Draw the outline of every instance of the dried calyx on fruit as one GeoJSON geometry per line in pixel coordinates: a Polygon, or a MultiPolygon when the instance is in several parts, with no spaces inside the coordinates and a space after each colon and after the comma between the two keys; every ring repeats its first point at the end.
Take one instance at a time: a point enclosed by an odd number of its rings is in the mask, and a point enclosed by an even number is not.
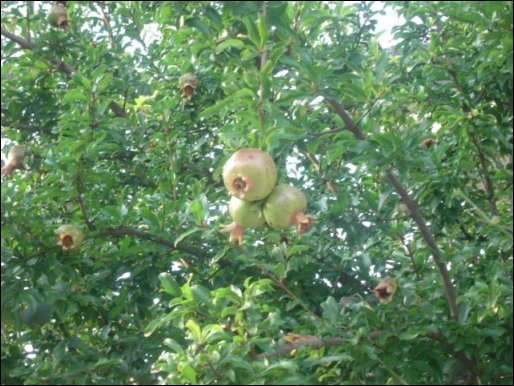
{"type": "Polygon", "coordinates": [[[83,241],[84,237],[79,227],[69,224],[65,224],[58,228],[55,232],[58,238],[58,245],[65,251],[74,251],[79,249],[83,241]]]}
{"type": "Polygon", "coordinates": [[[222,232],[230,232],[230,236],[229,241],[232,243],[237,242],[241,245],[243,242],[243,233],[245,228],[256,228],[261,226],[265,223],[262,211],[262,202],[248,202],[241,200],[234,196],[233,196],[229,203],[229,212],[233,222],[228,225],[222,225],[222,232]]]}
{"type": "Polygon", "coordinates": [[[198,87],[198,79],[195,74],[191,73],[186,73],[179,78],[179,87],[182,93],[182,97],[187,97],[189,100],[195,94],[198,87]]]}
{"type": "Polygon", "coordinates": [[[56,1],[52,6],[48,14],[47,19],[50,25],[56,28],[66,28],[70,25],[67,13],[65,2],[56,1]]]}
{"type": "Polygon", "coordinates": [[[310,216],[306,216],[305,212],[307,208],[307,202],[304,194],[298,189],[289,185],[278,185],[273,189],[271,193],[264,202],[263,209],[263,213],[267,224],[274,229],[284,229],[293,225],[297,225],[298,234],[302,234],[308,230],[314,222],[315,218],[310,216]]]}
{"type": "Polygon", "coordinates": [[[228,159],[223,168],[223,177],[224,183],[230,195],[235,196],[244,201],[257,201],[266,198],[270,193],[275,185],[277,177],[277,172],[275,164],[272,158],[266,153],[258,149],[248,148],[239,150],[228,159]]]}
{"type": "Polygon", "coordinates": [[[397,287],[396,283],[393,279],[389,278],[384,278],[386,279],[381,280],[379,284],[375,288],[373,292],[375,296],[379,301],[381,303],[386,303],[392,300],[393,297],[396,292],[397,287]]]}
{"type": "Polygon", "coordinates": [[[7,161],[5,165],[1,170],[1,175],[4,177],[10,178],[14,169],[24,170],[25,168],[23,164],[23,161],[27,153],[27,147],[20,145],[15,145],[10,148],[8,154],[7,161]]]}

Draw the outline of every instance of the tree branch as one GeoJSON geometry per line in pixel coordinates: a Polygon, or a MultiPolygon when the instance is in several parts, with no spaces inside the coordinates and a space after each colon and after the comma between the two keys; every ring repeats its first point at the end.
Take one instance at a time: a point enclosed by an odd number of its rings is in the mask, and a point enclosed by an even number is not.
{"type": "MultiPolygon", "coordinates": [[[[321,170],[320,163],[316,158],[314,155],[307,151],[304,151],[305,156],[310,160],[318,174],[320,174],[321,178],[324,179],[326,178],[326,173],[325,171],[322,175],[321,170]]],[[[325,182],[327,189],[332,193],[333,197],[337,198],[337,191],[333,183],[332,184],[332,180],[329,180],[325,182]]]]}
{"type": "Polygon", "coordinates": [[[111,29],[108,15],[105,13],[104,8],[105,5],[103,1],[98,2],[102,16],[103,21],[109,36],[110,41],[111,45],[111,49],[115,51],[116,47],[114,36],[111,29]]]}
{"type": "MultiPolygon", "coordinates": [[[[17,43],[23,48],[31,50],[35,49],[35,45],[31,42],[24,38],[16,35],[12,33],[2,26],[1,29],[1,34],[7,38],[17,43]]],[[[61,71],[70,76],[76,71],[67,64],[55,58],[51,57],[46,57],[46,60],[53,64],[61,71]]],[[[110,108],[116,116],[124,118],[128,118],[128,115],[116,102],[112,101],[109,105],[110,108]]]]}
{"type": "Polygon", "coordinates": [[[332,338],[322,339],[319,338],[307,339],[302,339],[297,341],[280,347],[276,350],[271,352],[267,352],[256,355],[255,359],[261,359],[274,357],[279,356],[290,351],[298,348],[304,346],[309,346],[315,349],[323,347],[328,347],[337,345],[343,343],[345,339],[337,337],[332,338]]]}
{"type": "Polygon", "coordinates": [[[49,134],[51,133],[51,129],[50,127],[46,127],[36,126],[28,124],[11,122],[7,121],[4,119],[2,119],[1,126],[7,128],[22,130],[24,130],[34,132],[43,132],[49,134]]]}
{"type": "MultiPolygon", "coordinates": [[[[410,195],[397,178],[393,171],[389,169],[386,174],[388,179],[400,196],[408,208],[412,217],[418,226],[425,241],[431,250],[433,258],[442,280],[449,306],[451,318],[458,322],[458,310],[456,300],[456,295],[452,284],[444,261],[441,253],[429,229],[420,212],[418,204],[410,195]]],[[[342,118],[345,123],[345,128],[354,134],[355,137],[360,140],[365,140],[365,136],[359,129],[357,125],[341,106],[335,100],[327,99],[327,101],[337,114],[342,118]]]]}
{"type": "Polygon", "coordinates": [[[197,257],[202,258],[206,256],[205,252],[199,248],[181,242],[176,245],[174,241],[173,241],[156,236],[150,234],[133,228],[122,226],[116,228],[106,229],[99,232],[97,236],[103,236],[122,237],[127,236],[139,238],[146,240],[152,241],[156,243],[164,245],[170,248],[170,249],[180,251],[197,257]]]}
{"type": "MultiPolygon", "coordinates": [[[[286,353],[303,346],[309,346],[315,349],[326,347],[335,346],[344,343],[346,339],[339,337],[325,338],[325,339],[313,337],[315,338],[311,338],[301,339],[291,343],[282,346],[271,352],[266,352],[256,355],[254,359],[264,359],[279,356],[286,353]]],[[[439,331],[424,333],[421,335],[430,339],[442,342],[444,341],[443,334],[439,331]]],[[[378,339],[382,334],[387,333],[387,331],[373,330],[369,332],[368,338],[373,341],[378,339]]]]}
{"type": "Polygon", "coordinates": [[[76,182],[77,195],[77,199],[84,221],[89,231],[95,230],[94,229],[94,225],[88,216],[83,202],[82,195],[81,190],[82,192],[82,182],[79,176],[80,175],[77,175],[76,182]]]}

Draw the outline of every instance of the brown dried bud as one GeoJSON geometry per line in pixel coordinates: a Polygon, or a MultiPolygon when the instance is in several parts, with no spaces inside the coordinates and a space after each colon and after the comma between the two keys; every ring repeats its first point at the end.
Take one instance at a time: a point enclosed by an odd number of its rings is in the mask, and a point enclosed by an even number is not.
{"type": "Polygon", "coordinates": [[[55,2],[52,6],[48,14],[47,19],[50,25],[56,28],[68,28],[70,25],[67,13],[66,5],[61,2],[55,2]]]}
{"type": "Polygon", "coordinates": [[[58,245],[65,251],[72,251],[80,249],[80,247],[83,241],[84,237],[80,228],[70,224],[66,224],[61,226],[54,232],[58,238],[58,245]]]}
{"type": "Polygon", "coordinates": [[[189,100],[195,94],[198,87],[198,78],[192,73],[186,73],[179,78],[179,87],[182,93],[182,97],[187,97],[189,100]]]}
{"type": "Polygon", "coordinates": [[[373,292],[375,296],[379,301],[381,303],[386,303],[392,300],[393,297],[396,292],[397,287],[396,283],[393,279],[389,278],[384,278],[386,279],[381,280],[379,284],[375,288],[373,292]]]}
{"type": "Polygon", "coordinates": [[[1,173],[2,177],[12,178],[11,177],[14,169],[24,170],[25,168],[23,164],[23,161],[27,153],[27,147],[20,145],[15,145],[10,148],[5,166],[1,169],[1,173]]]}
{"type": "Polygon", "coordinates": [[[421,143],[421,145],[427,148],[429,148],[434,144],[437,142],[434,139],[430,138],[427,139],[423,140],[421,143]]]}

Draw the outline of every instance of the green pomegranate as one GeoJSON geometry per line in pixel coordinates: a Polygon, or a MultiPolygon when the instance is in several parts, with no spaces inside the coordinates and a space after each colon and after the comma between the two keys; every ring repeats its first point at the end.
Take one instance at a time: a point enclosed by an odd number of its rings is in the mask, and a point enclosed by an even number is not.
{"type": "Polygon", "coordinates": [[[301,234],[308,230],[314,222],[314,218],[306,215],[307,202],[304,194],[298,189],[289,185],[277,185],[266,199],[263,206],[263,213],[267,224],[274,229],[278,230],[287,228],[293,225],[297,225],[298,234],[301,234]]]}
{"type": "Polygon", "coordinates": [[[275,164],[272,158],[266,153],[258,149],[248,148],[240,149],[228,159],[223,168],[223,177],[224,183],[228,190],[229,194],[245,201],[257,201],[266,198],[270,193],[275,185],[277,177],[277,172],[275,164]]]}
{"type": "Polygon", "coordinates": [[[52,6],[48,14],[47,19],[49,23],[52,27],[59,28],[67,28],[69,25],[69,23],[66,6],[62,2],[55,2],[52,6]]]}
{"type": "Polygon", "coordinates": [[[229,203],[229,212],[233,222],[228,225],[222,225],[222,232],[230,232],[230,236],[229,241],[232,243],[237,241],[239,244],[243,244],[243,233],[245,228],[256,228],[262,226],[265,222],[262,210],[262,203],[258,202],[249,202],[243,201],[234,196],[233,196],[229,203]]]}

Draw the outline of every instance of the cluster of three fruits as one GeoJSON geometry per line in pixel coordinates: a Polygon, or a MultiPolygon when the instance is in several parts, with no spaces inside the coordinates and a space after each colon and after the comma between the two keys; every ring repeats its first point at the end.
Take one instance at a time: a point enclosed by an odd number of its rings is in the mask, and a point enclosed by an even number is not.
{"type": "Polygon", "coordinates": [[[239,150],[228,159],[223,168],[223,181],[231,196],[229,204],[229,212],[233,220],[231,224],[222,226],[222,232],[230,232],[230,242],[243,242],[243,232],[245,228],[257,228],[266,223],[272,228],[279,230],[296,224],[299,234],[305,232],[313,224],[313,218],[305,215],[305,211],[307,207],[307,202],[303,193],[295,187],[288,185],[279,185],[275,186],[277,178],[277,170],[274,162],[268,154],[258,149],[247,148],[239,150]]]}

